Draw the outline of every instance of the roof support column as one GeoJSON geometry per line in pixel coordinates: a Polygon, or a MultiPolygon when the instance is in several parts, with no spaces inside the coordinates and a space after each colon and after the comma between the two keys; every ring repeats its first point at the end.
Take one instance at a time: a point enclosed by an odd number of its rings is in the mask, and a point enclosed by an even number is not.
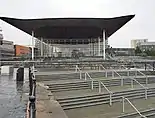
{"type": "Polygon", "coordinates": [[[41,49],[40,47],[41,53],[41,57],[43,57],[43,38],[41,38],[41,49]]]}
{"type": "Polygon", "coordinates": [[[98,37],[98,56],[100,56],[100,37],[98,37]]]}
{"type": "MultiPolygon", "coordinates": [[[[92,42],[93,50],[93,58],[94,56],[94,41],[92,42]]],[[[93,40],[94,40],[94,39],[93,38],[93,40]]]]}
{"type": "Polygon", "coordinates": [[[31,39],[32,43],[32,53],[31,51],[32,55],[31,53],[32,59],[33,61],[34,59],[34,31],[32,31],[32,41],[31,39]]]}
{"type": "Polygon", "coordinates": [[[89,47],[90,55],[91,57],[91,37],[90,39],[90,44],[89,42],[90,49],[89,47]]]}
{"type": "Polygon", "coordinates": [[[52,55],[52,48],[50,44],[49,45],[49,57],[53,56],[52,55]]]}
{"type": "Polygon", "coordinates": [[[103,58],[105,61],[106,58],[106,54],[105,49],[106,41],[105,43],[106,35],[105,37],[106,32],[107,31],[103,30],[103,58]]]}

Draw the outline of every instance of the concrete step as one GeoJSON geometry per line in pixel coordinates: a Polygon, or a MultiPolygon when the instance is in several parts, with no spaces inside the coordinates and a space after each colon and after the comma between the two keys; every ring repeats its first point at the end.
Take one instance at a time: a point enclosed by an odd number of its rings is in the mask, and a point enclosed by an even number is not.
{"type": "Polygon", "coordinates": [[[86,84],[73,85],[65,86],[54,86],[56,87],[52,86],[51,87],[50,85],[48,90],[53,90],[60,89],[73,88],[80,87],[78,88],[83,87],[89,87],[89,86],[86,82],[86,84]]]}
{"type": "MultiPolygon", "coordinates": [[[[150,117],[154,118],[151,116],[155,116],[155,109],[146,109],[148,110],[140,111],[140,113],[148,118],[152,118],[150,117]]],[[[118,118],[141,118],[137,112],[133,113],[127,114],[120,116],[116,117],[118,118]]]]}
{"type": "MultiPolygon", "coordinates": [[[[79,108],[93,106],[105,104],[109,104],[109,100],[105,101],[95,102],[91,102],[88,104],[80,104],[73,106],[62,106],[63,109],[66,110],[74,109],[79,108]]],[[[135,99],[140,99],[144,98],[144,94],[140,95],[136,96],[137,95],[132,96],[128,96],[129,101],[130,100],[135,99]]],[[[117,97],[112,100],[113,103],[117,102],[121,102],[121,97],[117,98],[117,97]]],[[[148,97],[154,97],[155,96],[155,92],[151,93],[150,94],[149,92],[148,97]]]]}
{"type": "MultiPolygon", "coordinates": [[[[133,113],[135,113],[135,111],[127,101],[125,101],[125,111],[123,114],[122,109],[122,100],[117,101],[119,102],[113,102],[112,106],[111,106],[108,104],[95,105],[87,107],[83,107],[74,109],[71,109],[65,110],[66,115],[67,113],[68,118],[74,118],[72,117],[77,118],[117,118],[118,116],[125,115],[133,113]],[[79,114],[77,115],[74,114],[79,114]]],[[[154,109],[155,105],[154,103],[155,97],[153,96],[152,98],[151,96],[146,100],[143,98],[136,97],[132,99],[130,99],[131,103],[133,103],[133,104],[140,112],[143,111],[150,109],[154,109]]],[[[137,117],[133,117],[131,118],[135,118],[137,117]]],[[[129,117],[124,117],[127,118],[129,117]]],[[[149,117],[152,118],[154,117],[149,117]]]]}
{"type": "Polygon", "coordinates": [[[46,90],[51,90],[49,91],[54,92],[67,91],[77,90],[84,89],[88,89],[90,87],[86,86],[81,86],[83,87],[77,87],[65,88],[54,89],[50,89],[50,88],[46,90]]]}
{"type": "MultiPolygon", "coordinates": [[[[84,107],[92,106],[93,105],[108,104],[109,102],[109,94],[98,94],[100,95],[86,96],[81,97],[73,98],[57,99],[63,108],[65,110],[77,108],[84,107]]],[[[130,99],[143,98],[144,98],[145,95],[144,90],[140,89],[138,90],[133,90],[127,91],[117,92],[113,93],[112,98],[112,102],[117,102],[121,100],[122,99],[121,96],[123,96],[130,99]]],[[[152,88],[148,90],[148,96],[155,96],[155,88],[152,88]]]]}
{"type": "MultiPolygon", "coordinates": [[[[86,84],[83,84],[79,85],[81,84],[77,85],[79,84],[75,85],[71,85],[65,86],[67,85],[61,86],[49,86],[48,90],[50,90],[54,92],[54,91],[57,92],[55,91],[60,91],[73,90],[72,88],[77,88],[79,89],[77,90],[81,89],[85,89],[83,88],[88,89],[92,88],[91,87],[91,84],[85,83],[86,84]]],[[[117,86],[121,86],[121,84],[119,83],[113,83],[109,84],[104,84],[107,86],[105,87],[117,86]]],[[[98,83],[97,83],[93,85],[94,88],[98,88],[99,87],[98,83]]],[[[130,85],[130,83],[125,83],[127,84],[123,84],[126,85],[130,85]]],[[[77,89],[73,89],[75,90],[77,89]]]]}
{"type": "MultiPolygon", "coordinates": [[[[98,94],[94,94],[83,96],[73,97],[61,98],[57,99],[60,103],[71,102],[87,100],[100,98],[104,98],[109,97],[109,93],[100,93],[102,94],[96,93],[98,94]]],[[[136,89],[132,90],[127,90],[116,92],[113,93],[116,95],[123,94],[123,93],[127,94],[130,93],[128,94],[135,92],[140,92],[144,90],[145,89],[136,89]]],[[[151,87],[150,89],[148,90],[151,90],[151,87]]],[[[154,91],[154,88],[152,88],[153,89],[154,91]]]]}
{"type": "MultiPolygon", "coordinates": [[[[54,84],[56,83],[52,84],[46,84],[46,86],[53,87],[60,86],[64,86],[75,85],[84,84],[91,83],[91,81],[87,80],[88,81],[81,80],[81,82],[76,81],[72,82],[73,81],[65,83],[60,83],[54,84]]],[[[121,79],[110,79],[102,80],[101,78],[100,82],[101,80],[104,84],[115,83],[120,83],[121,81],[121,79]]],[[[124,83],[130,83],[131,81],[131,79],[124,79],[124,81],[123,79],[124,83]]],[[[141,79],[137,79],[137,82],[139,80],[139,82],[146,82],[146,79],[144,78],[141,79]]],[[[95,80],[94,83],[95,84],[93,85],[98,84],[98,80],[95,80]]]]}
{"type": "MultiPolygon", "coordinates": [[[[48,87],[49,85],[49,89],[47,90],[50,90],[54,92],[59,91],[74,90],[72,89],[77,90],[76,89],[74,88],[78,88],[77,91],[78,90],[81,88],[81,89],[85,89],[83,88],[87,89],[91,88],[91,81],[82,81],[82,80],[79,82],[74,81],[76,82],[59,83],[61,84],[57,83],[58,84],[47,84],[48,87]]],[[[106,87],[117,86],[121,86],[121,79],[111,79],[109,80],[101,80],[105,85],[106,87]]],[[[124,79],[124,85],[130,85],[131,83],[131,79],[124,79]]],[[[146,81],[146,79],[144,78],[142,79],[138,79],[136,80],[140,82],[140,83],[145,85],[146,81]]],[[[94,88],[98,88],[99,84],[98,85],[98,81],[94,81],[93,84],[94,88]]],[[[150,84],[154,83],[154,81],[155,79],[148,79],[148,84],[150,84]]],[[[134,80],[133,83],[134,85],[138,85],[137,84],[134,80]]]]}
{"type": "MultiPolygon", "coordinates": [[[[155,118],[155,111],[154,113],[150,113],[146,115],[144,115],[148,118],[155,118]]],[[[140,117],[139,116],[139,118],[140,118],[140,117]]]]}
{"type": "Polygon", "coordinates": [[[58,87],[67,86],[80,85],[86,85],[88,83],[85,81],[77,82],[79,81],[75,82],[71,82],[63,83],[49,84],[46,84],[46,86],[53,87],[58,87]]]}

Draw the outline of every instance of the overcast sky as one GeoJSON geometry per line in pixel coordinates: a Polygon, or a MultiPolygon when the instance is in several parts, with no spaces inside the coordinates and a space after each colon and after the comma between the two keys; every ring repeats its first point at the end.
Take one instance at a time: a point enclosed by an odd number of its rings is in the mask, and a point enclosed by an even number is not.
{"type": "MultiPolygon", "coordinates": [[[[38,18],[51,17],[49,18],[58,17],[102,17],[100,18],[109,17],[114,17],[124,15],[130,15],[135,14],[136,16],[124,26],[109,38],[109,44],[113,47],[130,47],[130,43],[131,39],[141,39],[146,38],[150,40],[148,41],[155,41],[154,36],[155,38],[155,0],[0,0],[0,16],[3,16],[19,18],[38,18]]],[[[0,27],[2,27],[3,31],[4,37],[6,40],[10,40],[15,42],[15,44],[20,44],[29,45],[31,37],[27,34],[8,24],[0,20],[0,27]]]]}

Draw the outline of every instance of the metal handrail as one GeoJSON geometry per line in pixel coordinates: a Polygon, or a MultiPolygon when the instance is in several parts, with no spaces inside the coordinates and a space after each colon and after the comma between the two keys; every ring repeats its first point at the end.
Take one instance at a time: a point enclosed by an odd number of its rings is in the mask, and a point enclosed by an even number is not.
{"type": "Polygon", "coordinates": [[[139,70],[136,69],[136,71],[137,71],[144,76],[147,77],[146,75],[139,70]]]}
{"type": "Polygon", "coordinates": [[[147,64],[148,65],[154,70],[155,70],[155,67],[151,66],[153,65],[147,64]]]}
{"type": "Polygon", "coordinates": [[[106,92],[113,94],[113,92],[108,89],[103,83],[103,82],[100,81],[101,85],[108,91],[106,92]]]}
{"type": "Polygon", "coordinates": [[[115,73],[120,77],[122,77],[116,70],[112,69],[113,72],[114,70],[114,74],[115,73]]]}
{"type": "Polygon", "coordinates": [[[124,65],[122,65],[121,66],[125,68],[123,69],[129,69],[124,65]]]}
{"type": "Polygon", "coordinates": [[[80,74],[80,79],[82,79],[82,72],[78,66],[77,64],[75,69],[77,69],[74,71],[78,72],[76,71],[78,70],[80,74]]]}
{"type": "MultiPolygon", "coordinates": [[[[107,77],[107,71],[105,67],[101,64],[101,65],[98,66],[101,67],[105,70],[105,77],[107,77]]],[[[99,67],[99,69],[100,69],[100,68],[99,67]]]]}
{"type": "MultiPolygon", "coordinates": [[[[134,78],[130,78],[130,79],[135,81],[137,83],[143,88],[144,88],[145,92],[145,99],[147,99],[147,91],[148,87],[146,87],[139,82],[135,79],[134,78]]],[[[133,88],[133,81],[131,81],[131,88],[133,88]]]]}
{"type": "Polygon", "coordinates": [[[91,76],[87,73],[89,72],[85,72],[85,82],[87,79],[87,75],[91,81],[91,88],[93,91],[94,87],[94,82],[95,80],[91,78],[91,76]]]}
{"type": "Polygon", "coordinates": [[[89,74],[87,73],[89,72],[85,72],[86,75],[92,80],[93,80],[89,74]]]}
{"type": "MultiPolygon", "coordinates": [[[[139,70],[135,69],[135,71],[139,72],[140,74],[142,74],[143,76],[147,77],[146,75],[139,70]]],[[[120,65],[126,69],[128,69],[124,65],[120,65]]],[[[134,62],[133,62],[134,63],[134,62]]],[[[135,65],[135,64],[134,65],[135,65]]],[[[150,65],[151,66],[151,65],[150,65]]]]}
{"type": "Polygon", "coordinates": [[[136,69],[135,68],[136,73],[135,78],[137,76],[137,72],[138,72],[143,75],[146,79],[146,87],[148,84],[148,79],[147,75],[146,75],[140,71],[136,69]]]}
{"type": "Polygon", "coordinates": [[[77,64],[75,69],[77,69],[75,70],[76,72],[78,71],[76,70],[81,71],[79,67],[78,66],[77,64]]]}
{"type": "Polygon", "coordinates": [[[123,83],[124,79],[116,70],[112,69],[112,76],[114,79],[114,73],[116,73],[121,79],[121,86],[123,86],[124,82],[123,83]]]}
{"type": "Polygon", "coordinates": [[[101,93],[101,85],[104,87],[109,94],[109,101],[110,99],[109,104],[111,107],[112,103],[112,96],[113,92],[108,89],[103,83],[104,82],[98,81],[99,85],[99,93],[101,93]]]}
{"type": "MultiPolygon", "coordinates": [[[[121,86],[123,86],[123,78],[116,70],[112,69],[112,75],[114,79],[114,73],[116,73],[121,79],[121,86]]],[[[106,73],[105,77],[106,76],[107,78],[107,71],[104,66],[103,65],[99,65],[104,69],[105,69],[106,73]]]]}
{"type": "Polygon", "coordinates": [[[123,107],[122,105],[123,109],[122,109],[124,114],[125,110],[125,106],[124,108],[125,104],[125,99],[132,107],[141,117],[146,118],[148,118],[146,116],[142,115],[138,109],[132,104],[128,98],[125,98],[123,95],[122,99],[122,103],[123,107]]]}
{"type": "Polygon", "coordinates": [[[146,87],[140,83],[135,79],[133,78],[129,78],[131,79],[138,83],[141,87],[146,88],[148,87],[146,87]]]}
{"type": "Polygon", "coordinates": [[[98,66],[101,67],[105,70],[106,70],[104,66],[102,64],[98,66]]]}

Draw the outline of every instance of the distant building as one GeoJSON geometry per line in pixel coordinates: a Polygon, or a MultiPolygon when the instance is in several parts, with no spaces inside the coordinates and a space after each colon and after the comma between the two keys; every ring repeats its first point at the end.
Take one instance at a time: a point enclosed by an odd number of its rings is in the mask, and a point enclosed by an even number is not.
{"type": "Polygon", "coordinates": [[[15,52],[15,56],[18,57],[24,56],[25,57],[30,57],[30,48],[22,45],[14,45],[15,52]]]}
{"type": "Polygon", "coordinates": [[[135,48],[110,48],[111,51],[109,52],[111,52],[116,56],[134,56],[135,54],[135,48]]]}
{"type": "Polygon", "coordinates": [[[0,30],[0,59],[12,57],[14,56],[14,46],[12,41],[3,40],[3,35],[1,27],[0,30]]]}
{"type": "Polygon", "coordinates": [[[155,42],[143,42],[141,43],[140,43],[139,47],[142,51],[149,50],[155,50],[155,42]]]}
{"type": "Polygon", "coordinates": [[[139,43],[143,43],[148,42],[148,39],[133,39],[135,40],[131,40],[131,48],[135,48],[141,44],[139,43]]]}
{"type": "Polygon", "coordinates": [[[13,57],[14,55],[14,46],[12,41],[2,40],[0,41],[2,41],[2,45],[0,45],[0,57],[1,59],[6,58],[13,57]]]}

